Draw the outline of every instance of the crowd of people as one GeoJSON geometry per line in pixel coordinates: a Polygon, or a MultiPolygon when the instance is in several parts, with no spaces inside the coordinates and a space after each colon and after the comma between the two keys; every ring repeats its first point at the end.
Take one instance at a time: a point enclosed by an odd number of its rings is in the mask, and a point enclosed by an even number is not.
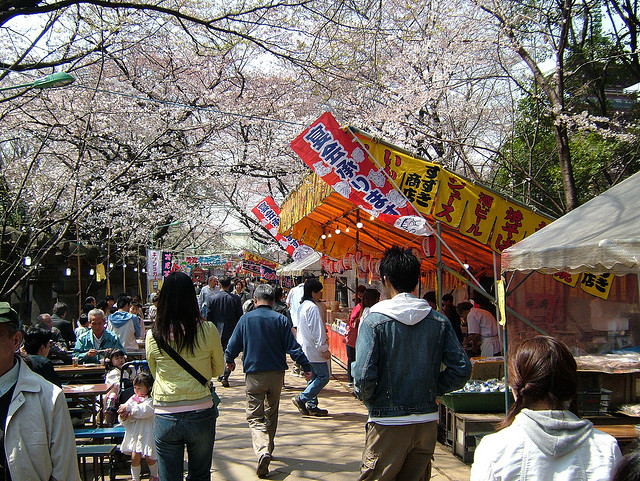
{"type": "MultiPolygon", "coordinates": [[[[250,430],[258,477],[267,477],[276,444],[280,400],[289,356],[308,384],[291,402],[305,416],[327,417],[319,398],[330,377],[330,353],[322,301],[323,284],[314,276],[304,276],[283,301],[283,288],[264,283],[256,285],[224,275],[211,277],[199,293],[188,275],[175,271],[165,278],[161,290],[153,295],[147,316],[154,322],[145,333],[140,302],[125,295],[99,303],[89,297],[76,327],[67,319],[68,307],[57,302],[51,314],[42,314],[24,334],[16,312],[6,303],[0,303],[0,418],[5,434],[0,439],[0,479],[79,480],[72,422],[52,362],[105,363],[108,390],[107,411],[126,428],[120,451],[131,456],[131,479],[139,481],[143,458],[149,468],[151,481],[183,480],[184,450],[188,453],[187,480],[209,480],[220,402],[213,379],[227,389],[241,353],[246,397],[246,419],[250,430]],[[148,371],[125,373],[126,352],[136,348],[143,334],[148,371]],[[50,442],[35,439],[34,431],[50,442]]],[[[395,246],[386,252],[380,264],[381,291],[360,284],[355,290],[355,304],[345,330],[348,383],[368,411],[359,480],[423,480],[430,479],[439,421],[436,397],[464,386],[471,374],[470,353],[491,356],[501,353],[500,331],[489,306],[480,298],[454,305],[451,294],[443,295],[441,312],[435,305],[434,292],[419,298],[413,294],[420,280],[420,261],[409,251],[395,246]]],[[[484,437],[476,449],[471,480],[638,480],[640,455],[622,456],[615,438],[596,429],[576,411],[577,365],[567,346],[552,337],[538,336],[512,346],[508,354],[508,383],[516,399],[499,431],[484,437]]]]}

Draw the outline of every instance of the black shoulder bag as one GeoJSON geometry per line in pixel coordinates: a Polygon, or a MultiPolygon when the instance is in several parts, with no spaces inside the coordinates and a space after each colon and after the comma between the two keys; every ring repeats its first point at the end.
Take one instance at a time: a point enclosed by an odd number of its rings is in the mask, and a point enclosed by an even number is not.
{"type": "Polygon", "coordinates": [[[153,333],[153,337],[161,350],[165,350],[170,357],[175,361],[200,383],[210,389],[212,397],[216,418],[219,414],[218,407],[221,401],[215,390],[213,383],[205,378],[203,375],[192,366],[176,351],[167,343],[163,340],[157,337],[155,333],[153,333]]]}

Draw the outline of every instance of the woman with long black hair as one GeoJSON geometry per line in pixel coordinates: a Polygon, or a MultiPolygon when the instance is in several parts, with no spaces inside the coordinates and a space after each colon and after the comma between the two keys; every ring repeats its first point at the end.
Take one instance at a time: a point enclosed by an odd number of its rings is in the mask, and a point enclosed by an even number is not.
{"type": "Polygon", "coordinates": [[[155,327],[146,334],[146,354],[150,370],[155,379],[153,391],[153,400],[155,409],[154,435],[159,467],[159,477],[164,481],[183,480],[184,449],[186,445],[189,460],[188,479],[192,481],[211,480],[210,473],[217,415],[210,386],[204,385],[177,362],[166,350],[172,349],[208,381],[222,374],[224,366],[223,352],[218,331],[213,323],[205,320],[200,313],[192,280],[185,273],[173,272],[165,280],[159,295],[155,327]]]}

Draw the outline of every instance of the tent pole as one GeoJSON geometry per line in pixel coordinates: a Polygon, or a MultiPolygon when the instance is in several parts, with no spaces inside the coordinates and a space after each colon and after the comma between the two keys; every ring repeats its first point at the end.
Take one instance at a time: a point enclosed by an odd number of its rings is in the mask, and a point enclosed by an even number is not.
{"type": "MultiPolygon", "coordinates": [[[[466,284],[476,291],[479,292],[489,299],[492,303],[496,304],[496,299],[485,291],[480,289],[482,287],[477,286],[454,270],[442,263],[442,267],[445,271],[449,273],[466,284]]],[[[537,326],[532,322],[525,318],[521,315],[512,309],[507,306],[505,311],[517,318],[530,327],[542,335],[549,336],[547,332],[537,326]]]]}
{"type": "Polygon", "coordinates": [[[437,264],[436,291],[436,302],[437,310],[441,310],[441,303],[442,281],[442,270],[441,263],[442,265],[441,250],[441,222],[437,220],[436,225],[437,232],[436,245],[437,264]]]}
{"type": "MultiPolygon", "coordinates": [[[[498,323],[498,329],[502,329],[503,343],[503,362],[504,368],[505,390],[505,406],[506,414],[508,414],[509,403],[508,392],[509,394],[508,381],[507,356],[507,338],[506,319],[504,320],[504,324],[500,326],[501,312],[499,307],[496,302],[496,320],[498,323]]],[[[498,290],[498,275],[496,258],[496,254],[494,251],[492,254],[493,259],[494,281],[494,291],[497,298],[498,290]]]]}
{"type": "MultiPolygon", "coordinates": [[[[360,222],[360,212],[359,209],[356,213],[356,222],[355,245],[354,259],[355,267],[355,282],[356,304],[357,304],[358,281],[358,272],[357,257],[357,253],[359,249],[359,239],[360,229],[356,227],[360,222]]],[[[355,309],[355,303],[354,306],[355,309]]]]}

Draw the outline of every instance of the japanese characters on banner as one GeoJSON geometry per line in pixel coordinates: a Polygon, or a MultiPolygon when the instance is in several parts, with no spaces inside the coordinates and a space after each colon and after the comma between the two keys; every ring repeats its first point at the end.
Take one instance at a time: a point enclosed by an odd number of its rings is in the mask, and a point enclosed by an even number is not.
{"type": "Polygon", "coordinates": [[[415,158],[407,154],[375,141],[358,132],[357,136],[384,170],[396,183],[409,200],[413,202],[419,212],[454,228],[464,235],[475,239],[482,244],[489,245],[498,253],[545,226],[551,219],[531,211],[461,177],[444,169],[439,165],[415,158]]]}
{"type": "Polygon", "coordinates": [[[294,260],[301,258],[302,251],[300,251],[301,245],[291,236],[285,236],[279,233],[280,219],[281,210],[271,196],[268,196],[252,209],[252,211],[259,221],[271,234],[294,260]]]}
{"type": "Polygon", "coordinates": [[[607,300],[609,296],[613,282],[614,277],[611,273],[595,274],[590,273],[574,274],[563,272],[560,272],[553,274],[553,279],[572,287],[576,287],[580,278],[580,288],[585,292],[593,296],[607,300]]]}
{"type": "Polygon", "coordinates": [[[214,255],[190,256],[186,256],[185,261],[186,263],[191,265],[210,266],[222,266],[226,264],[228,260],[227,257],[224,257],[218,254],[214,255]]]}
{"type": "Polygon", "coordinates": [[[579,274],[573,274],[565,272],[559,272],[554,274],[553,275],[553,279],[557,281],[567,285],[571,287],[575,287],[577,285],[579,274]]]}
{"type": "Polygon", "coordinates": [[[166,277],[172,272],[173,268],[173,254],[170,252],[163,252],[162,255],[162,278],[166,277]]]}
{"type": "Polygon", "coordinates": [[[147,250],[147,279],[163,279],[162,258],[162,250],[147,250]]]}
{"type": "Polygon", "coordinates": [[[172,272],[179,271],[191,276],[195,265],[203,266],[224,264],[225,260],[221,260],[220,255],[212,256],[188,256],[183,259],[178,259],[172,252],[165,252],[158,250],[147,250],[147,278],[149,281],[154,280],[161,280],[172,272]]]}
{"type": "Polygon", "coordinates": [[[243,253],[243,259],[239,267],[243,270],[254,273],[259,275],[262,280],[270,281],[274,281],[277,279],[276,270],[278,266],[277,263],[245,250],[243,253]]]}
{"type": "Polygon", "coordinates": [[[311,169],[328,184],[340,194],[365,210],[376,215],[384,214],[392,216],[409,216],[417,214],[413,208],[396,189],[351,134],[343,131],[330,112],[326,112],[307,129],[291,142],[291,147],[311,169]]]}
{"type": "Polygon", "coordinates": [[[264,266],[260,266],[259,270],[260,278],[261,280],[270,281],[275,281],[277,278],[276,271],[272,269],[268,268],[264,266]]]}

